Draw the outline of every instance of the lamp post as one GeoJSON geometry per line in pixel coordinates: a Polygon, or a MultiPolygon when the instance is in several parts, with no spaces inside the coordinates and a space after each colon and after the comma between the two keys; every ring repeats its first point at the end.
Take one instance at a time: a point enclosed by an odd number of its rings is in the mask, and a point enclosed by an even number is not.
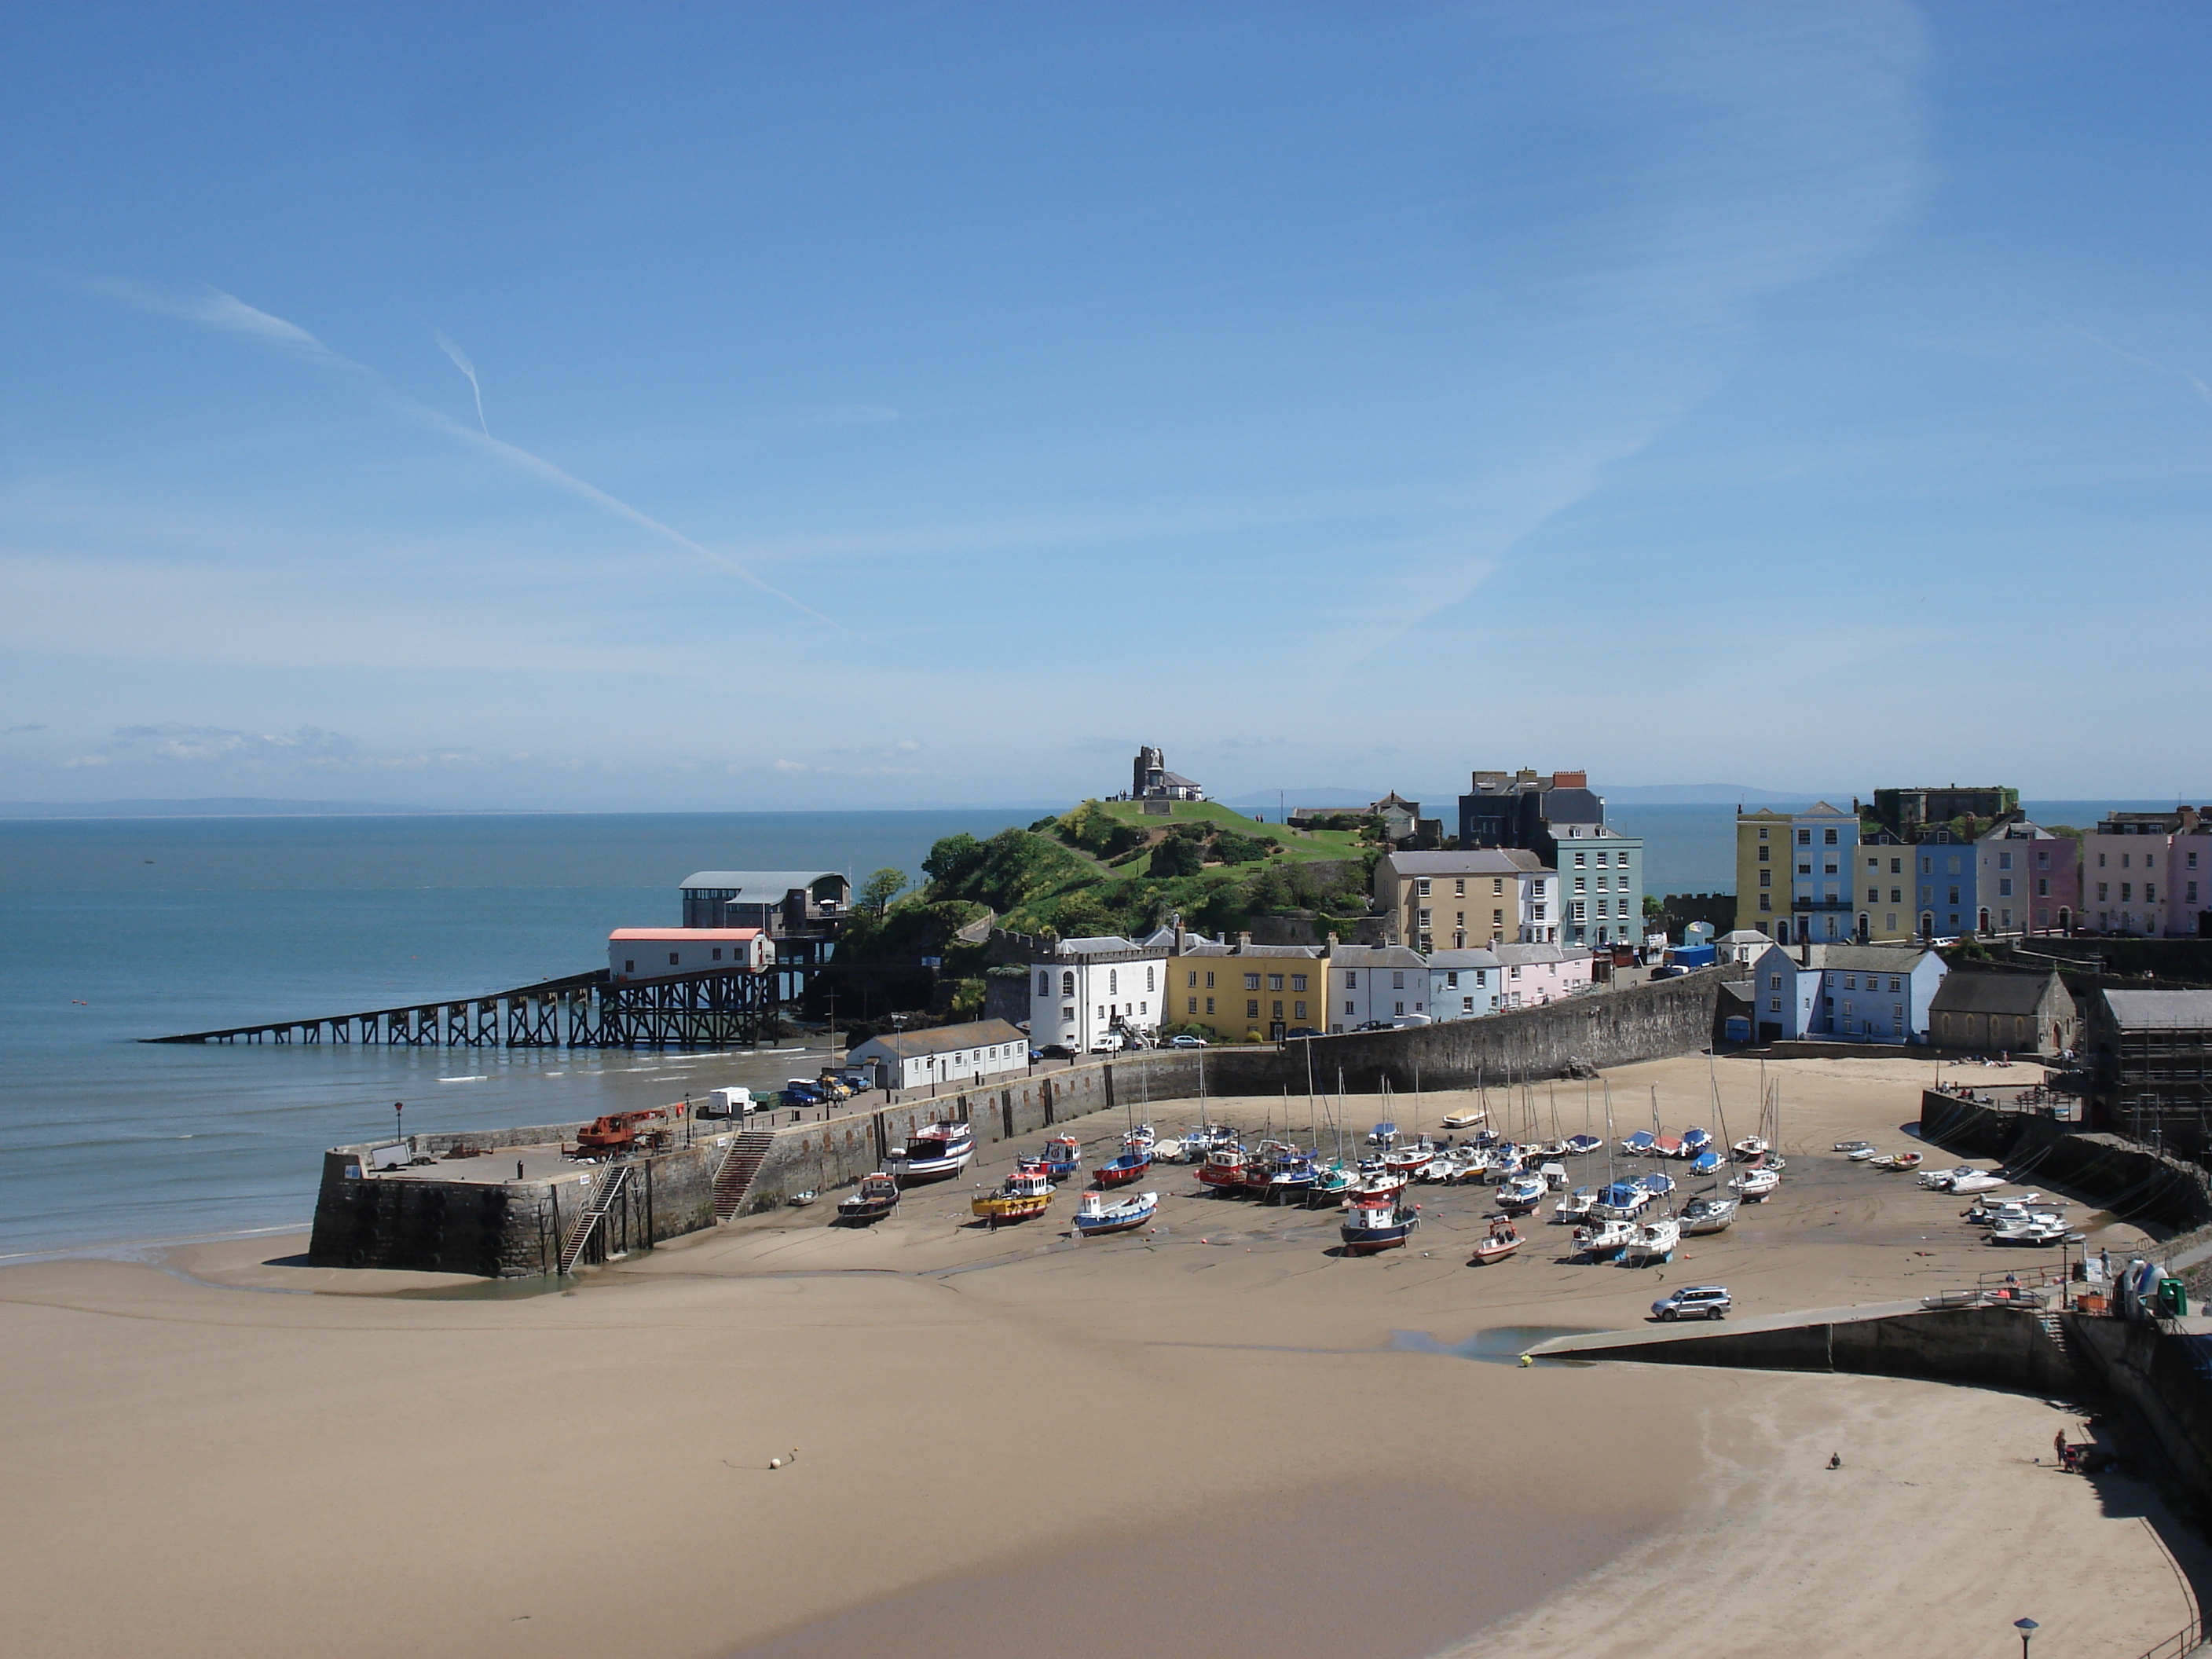
{"type": "Polygon", "coordinates": [[[2028,1659],[2029,1645],[2033,1635],[2039,1627],[2038,1622],[2030,1618],[2023,1618],[2014,1621],[2014,1628],[2019,1631],[2022,1645],[2022,1659],[2028,1659]]]}

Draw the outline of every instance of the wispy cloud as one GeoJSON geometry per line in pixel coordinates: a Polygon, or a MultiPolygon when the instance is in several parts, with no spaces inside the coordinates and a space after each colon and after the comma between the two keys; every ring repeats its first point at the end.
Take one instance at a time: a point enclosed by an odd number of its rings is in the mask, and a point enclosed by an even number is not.
{"type": "Polygon", "coordinates": [[[732,573],[754,587],[830,628],[842,626],[799,599],[769,583],[732,556],[705,544],[532,452],[467,427],[447,414],[404,394],[379,372],[330,348],[307,331],[212,287],[179,295],[125,279],[100,277],[84,283],[87,290],[106,298],[213,330],[259,340],[363,386],[394,410],[439,434],[477,449],[507,465],[732,573]]]}
{"type": "Polygon", "coordinates": [[[480,381],[473,363],[459,347],[441,331],[433,331],[436,343],[471,383],[481,429],[484,436],[489,437],[488,423],[485,418],[480,381]]]}

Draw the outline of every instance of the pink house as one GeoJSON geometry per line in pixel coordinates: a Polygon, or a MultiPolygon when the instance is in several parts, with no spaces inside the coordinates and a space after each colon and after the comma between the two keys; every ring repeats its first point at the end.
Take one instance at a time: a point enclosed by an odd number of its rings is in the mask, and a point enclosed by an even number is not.
{"type": "Polygon", "coordinates": [[[2080,848],[2070,837],[2056,835],[2021,817],[1996,824],[1976,842],[1975,895],[1978,902],[1975,931],[1981,935],[2069,931],[2081,922],[2080,848]]]}
{"type": "Polygon", "coordinates": [[[2113,812],[2083,839],[2081,912],[2083,925],[2100,932],[2150,937],[2198,935],[2204,925],[2201,920],[2212,903],[2212,819],[2195,808],[2182,805],[2170,812],[2113,812]]]}

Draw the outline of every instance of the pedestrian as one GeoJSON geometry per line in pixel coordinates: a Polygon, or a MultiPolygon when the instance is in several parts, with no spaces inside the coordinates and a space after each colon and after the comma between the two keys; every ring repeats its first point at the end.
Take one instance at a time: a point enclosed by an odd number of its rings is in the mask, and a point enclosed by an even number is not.
{"type": "Polygon", "coordinates": [[[523,1160],[518,1159],[516,1164],[516,1181],[522,1181],[525,1177],[525,1165],[523,1160]]]}

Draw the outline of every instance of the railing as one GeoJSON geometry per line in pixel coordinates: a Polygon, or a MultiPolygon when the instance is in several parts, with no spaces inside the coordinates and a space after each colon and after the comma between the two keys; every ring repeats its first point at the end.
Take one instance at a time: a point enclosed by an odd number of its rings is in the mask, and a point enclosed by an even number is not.
{"type": "Polygon", "coordinates": [[[602,1174],[561,1252],[557,1271],[563,1275],[570,1273],[601,1220],[611,1212],[627,1182],[631,1170],[628,1164],[617,1164],[602,1174]]]}
{"type": "Polygon", "coordinates": [[[2207,1634],[2201,1613],[2177,1632],[2143,1653],[2139,1659],[2177,1659],[2193,1651],[2205,1642],[2207,1634]]]}

